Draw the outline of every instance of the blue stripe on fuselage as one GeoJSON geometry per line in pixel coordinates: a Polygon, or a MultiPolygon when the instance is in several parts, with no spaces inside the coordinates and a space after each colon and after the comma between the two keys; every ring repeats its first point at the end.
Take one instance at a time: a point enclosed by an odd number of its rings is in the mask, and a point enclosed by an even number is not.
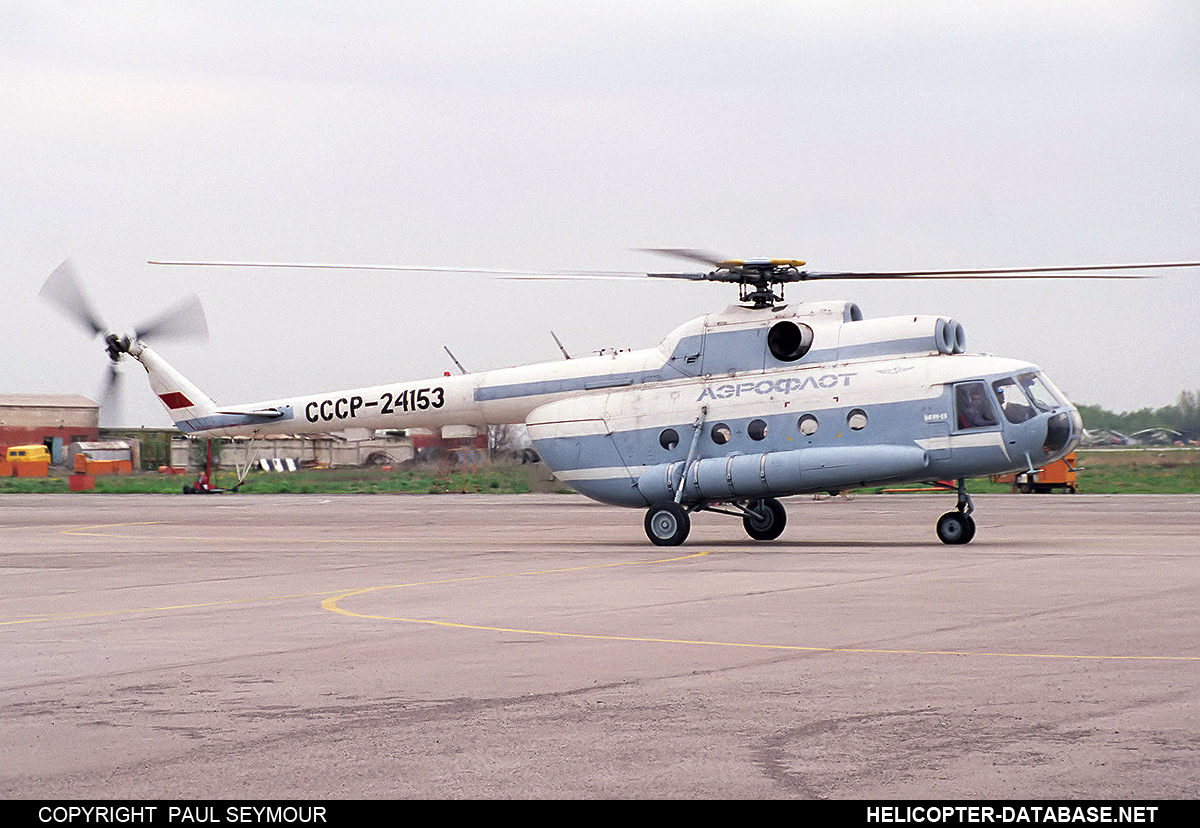
{"type": "Polygon", "coordinates": [[[192,433],[222,428],[238,427],[251,425],[255,425],[293,419],[293,413],[290,407],[283,410],[281,415],[269,414],[237,413],[222,413],[186,420],[176,421],[175,426],[184,433],[192,433]]]}

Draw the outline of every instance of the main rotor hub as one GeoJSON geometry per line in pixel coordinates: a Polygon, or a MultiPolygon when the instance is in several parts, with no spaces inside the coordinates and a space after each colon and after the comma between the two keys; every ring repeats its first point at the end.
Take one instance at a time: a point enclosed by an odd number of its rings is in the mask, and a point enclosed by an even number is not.
{"type": "Polygon", "coordinates": [[[803,280],[803,272],[799,269],[806,264],[803,260],[783,259],[762,259],[758,260],[732,260],[721,262],[708,278],[718,281],[736,282],[739,286],[739,301],[750,303],[756,309],[770,307],[784,299],[782,284],[803,280]],[[777,284],[780,288],[777,294],[774,289],[777,284]]]}

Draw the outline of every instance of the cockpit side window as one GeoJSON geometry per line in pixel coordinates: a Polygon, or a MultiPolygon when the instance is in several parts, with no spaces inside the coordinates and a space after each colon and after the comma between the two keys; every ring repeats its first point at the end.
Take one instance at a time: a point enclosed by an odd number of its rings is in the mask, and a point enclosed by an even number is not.
{"type": "Polygon", "coordinates": [[[1006,418],[1010,423],[1019,424],[1033,417],[1036,413],[1035,409],[1031,404],[1022,387],[1013,378],[1005,378],[993,382],[993,388],[1006,418]]]}
{"type": "Polygon", "coordinates": [[[958,384],[955,389],[957,422],[959,429],[969,429],[990,427],[998,424],[997,415],[986,391],[985,383],[978,381],[958,384]]]}

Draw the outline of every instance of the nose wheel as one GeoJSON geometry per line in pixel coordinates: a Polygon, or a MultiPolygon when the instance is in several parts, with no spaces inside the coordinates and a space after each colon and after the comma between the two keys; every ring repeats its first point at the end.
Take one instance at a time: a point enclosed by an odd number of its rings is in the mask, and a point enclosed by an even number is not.
{"type": "Polygon", "coordinates": [[[968,544],[975,536],[976,526],[971,514],[973,510],[973,504],[965,489],[965,480],[961,479],[957,481],[958,502],[955,511],[948,512],[940,517],[936,525],[936,533],[939,540],[948,545],[968,544]]]}
{"type": "Polygon", "coordinates": [[[936,532],[938,537],[943,543],[952,545],[965,544],[971,541],[975,534],[976,528],[973,518],[969,515],[956,511],[952,511],[941,516],[937,523],[936,532]]]}

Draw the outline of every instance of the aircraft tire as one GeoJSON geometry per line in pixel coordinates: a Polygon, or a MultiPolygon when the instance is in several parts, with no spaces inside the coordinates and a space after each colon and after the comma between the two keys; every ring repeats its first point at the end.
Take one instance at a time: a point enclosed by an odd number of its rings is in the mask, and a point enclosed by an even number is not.
{"type": "Polygon", "coordinates": [[[976,526],[972,516],[956,511],[952,511],[941,516],[937,523],[936,532],[939,540],[946,544],[955,545],[970,543],[975,534],[976,526]]]}
{"type": "Polygon", "coordinates": [[[647,536],[652,543],[659,546],[676,546],[683,543],[690,531],[690,518],[686,511],[679,505],[673,502],[667,502],[650,507],[646,515],[644,525],[647,536]]]}
{"type": "Polygon", "coordinates": [[[755,514],[743,516],[744,529],[751,538],[758,541],[770,541],[779,537],[786,527],[787,517],[785,508],[777,499],[767,498],[751,504],[749,508],[755,514]]]}

